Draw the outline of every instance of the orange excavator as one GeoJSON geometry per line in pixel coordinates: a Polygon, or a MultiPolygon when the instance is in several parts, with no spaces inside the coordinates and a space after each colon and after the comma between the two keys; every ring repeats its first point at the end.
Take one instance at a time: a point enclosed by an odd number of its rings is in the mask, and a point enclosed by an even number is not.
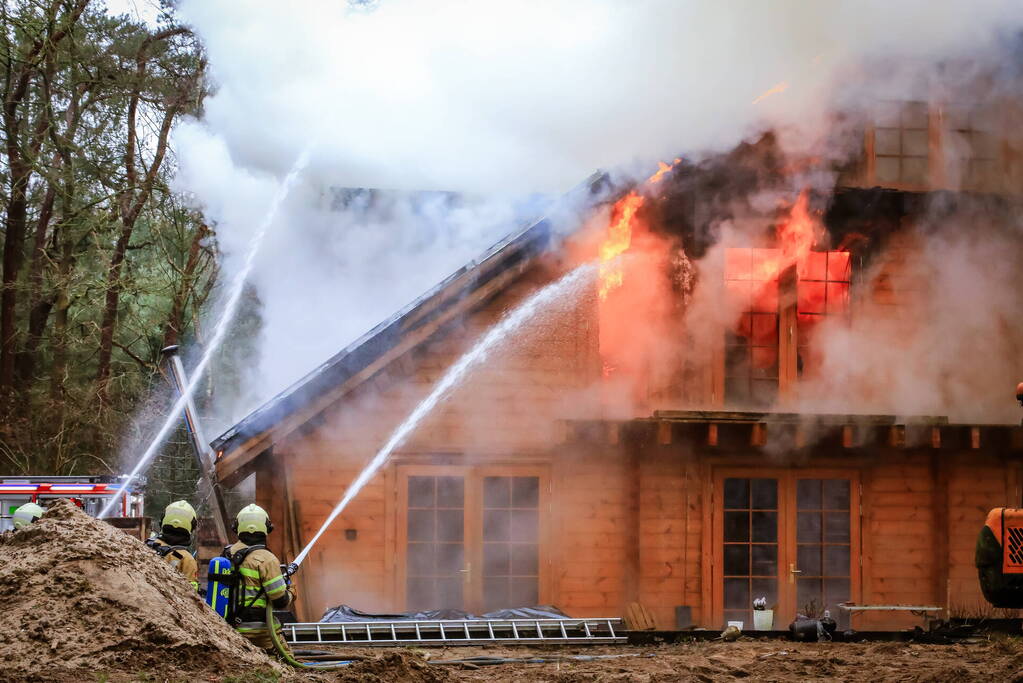
{"type": "MultiPolygon", "coordinates": [[[[990,511],[976,542],[975,562],[983,595],[994,607],[1015,609],[1023,608],[1023,508],[995,508],[990,511]]],[[[1016,398],[1023,407],[1023,381],[1016,388],[1016,398]]]]}

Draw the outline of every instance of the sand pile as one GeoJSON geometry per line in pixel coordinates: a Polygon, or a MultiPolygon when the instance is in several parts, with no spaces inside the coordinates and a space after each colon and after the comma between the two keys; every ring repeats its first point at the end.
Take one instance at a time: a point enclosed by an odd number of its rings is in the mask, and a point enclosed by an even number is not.
{"type": "Polygon", "coordinates": [[[263,668],[283,673],[284,669],[238,635],[226,622],[210,610],[183,577],[138,540],[86,514],[67,501],[57,501],[39,521],[19,532],[0,534],[0,648],[4,661],[0,677],[4,680],[80,681],[145,675],[174,679],[216,676],[263,668]]]}

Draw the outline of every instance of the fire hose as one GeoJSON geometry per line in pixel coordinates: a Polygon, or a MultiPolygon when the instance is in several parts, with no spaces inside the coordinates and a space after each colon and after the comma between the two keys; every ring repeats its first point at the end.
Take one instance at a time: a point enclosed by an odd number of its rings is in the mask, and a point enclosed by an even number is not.
{"type": "MultiPolygon", "coordinates": [[[[269,598],[266,602],[266,614],[265,618],[270,639],[279,656],[286,662],[296,668],[326,670],[339,669],[352,664],[354,660],[348,660],[305,662],[296,659],[286,645],[278,632],[277,622],[273,612],[273,604],[269,598]]],[[[290,577],[296,573],[299,565],[291,563],[284,568],[283,574],[286,581],[290,587],[290,577]]]]}

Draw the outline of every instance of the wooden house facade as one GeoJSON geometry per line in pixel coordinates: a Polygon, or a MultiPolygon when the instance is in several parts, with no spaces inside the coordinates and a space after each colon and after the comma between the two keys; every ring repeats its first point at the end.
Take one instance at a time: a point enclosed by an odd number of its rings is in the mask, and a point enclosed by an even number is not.
{"type": "MultiPolygon", "coordinates": [[[[838,603],[933,606],[969,614],[985,610],[973,563],[973,545],[990,507],[1021,504],[1023,481],[1023,431],[1013,425],[955,424],[940,416],[790,414],[774,409],[774,399],[797,386],[805,363],[796,322],[799,293],[786,298],[784,281],[773,305],[774,374],[730,371],[731,337],[725,335],[699,371],[697,411],[651,389],[631,415],[609,410],[601,393],[600,305],[595,284],[565,297],[498,346],[398,448],[315,546],[298,576],[300,619],[317,620],[327,607],[344,603],[372,612],[459,607],[475,612],[548,603],[573,616],[618,616],[633,601],[650,609],[659,628],[718,627],[730,619],[750,623],[752,599],[766,596],[782,627],[800,611],[826,608],[839,618],[838,603]],[[755,402],[756,383],[767,384],[767,401],[755,402]]],[[[254,475],[257,502],[267,508],[278,527],[269,544],[281,557],[293,557],[320,527],[348,485],[447,369],[508,311],[567,271],[563,245],[542,220],[455,274],[214,441],[219,475],[228,486],[254,475]]],[[[884,191],[890,205],[901,207],[885,249],[897,254],[900,229],[912,223],[913,197],[946,186],[939,162],[941,115],[907,105],[866,132],[864,162],[845,181],[844,196],[884,191]]],[[[974,190],[991,181],[1002,197],[1018,171],[1010,148],[983,141],[965,163],[974,190]]],[[[828,268],[829,252],[823,251],[822,291],[848,296],[848,270],[828,268]]],[[[905,612],[854,617],[853,627],[895,627],[914,622],[905,612]]],[[[601,181],[593,179],[578,192],[597,193],[601,181]]],[[[898,298],[898,286],[871,295],[898,298]]]]}

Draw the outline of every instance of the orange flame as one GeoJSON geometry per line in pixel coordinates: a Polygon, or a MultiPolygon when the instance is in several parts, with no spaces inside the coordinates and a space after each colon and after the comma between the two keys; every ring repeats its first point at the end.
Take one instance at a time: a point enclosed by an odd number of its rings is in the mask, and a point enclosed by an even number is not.
{"type": "Polygon", "coordinates": [[[604,301],[610,291],[622,285],[623,271],[621,265],[617,260],[631,245],[633,222],[637,212],[644,202],[644,197],[633,191],[615,203],[611,214],[618,217],[608,226],[608,236],[600,247],[599,288],[599,298],[604,301]]]}
{"type": "Polygon", "coordinates": [[[793,206],[787,219],[777,227],[776,233],[778,248],[770,250],[770,254],[759,261],[754,268],[753,279],[759,281],[773,281],[785,270],[793,265],[804,261],[818,240],[818,223],[810,213],[808,193],[804,190],[799,196],[793,206]]]}
{"type": "Polygon", "coordinates": [[[789,85],[788,81],[782,81],[761,94],[752,101],[752,104],[756,105],[763,100],[773,95],[783,93],[788,89],[789,85]]]}
{"type": "MultiPolygon", "coordinates": [[[[634,190],[614,204],[612,211],[612,221],[608,228],[607,236],[599,250],[600,261],[599,274],[599,299],[605,300],[609,292],[621,286],[623,282],[623,270],[618,258],[630,248],[636,214],[644,203],[644,197],[634,190]]],[[[672,163],[658,162],[658,170],[645,181],[650,186],[658,183],[682,160],[676,157],[672,163]]]]}
{"type": "Polygon", "coordinates": [[[645,181],[649,184],[658,184],[668,172],[674,168],[681,160],[680,158],[675,158],[671,164],[667,164],[664,162],[658,162],[658,170],[645,181]]]}

